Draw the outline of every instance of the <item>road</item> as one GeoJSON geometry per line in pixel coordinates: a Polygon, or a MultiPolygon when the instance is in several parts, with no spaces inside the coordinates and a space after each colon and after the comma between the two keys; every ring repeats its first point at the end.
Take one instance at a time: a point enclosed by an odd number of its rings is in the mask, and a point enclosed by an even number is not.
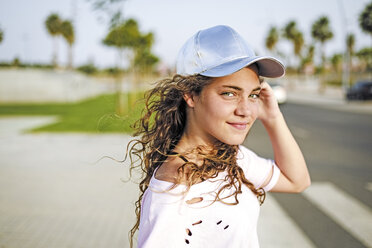
{"type": "MultiPolygon", "coordinates": [[[[296,195],[275,193],[270,195],[294,221],[297,228],[301,229],[314,246],[319,247],[371,247],[370,239],[372,227],[372,222],[360,224],[356,219],[371,220],[372,195],[371,191],[372,177],[372,114],[359,114],[338,110],[334,110],[313,106],[290,103],[280,106],[290,128],[303,152],[309,168],[313,184],[310,188],[303,193],[296,195]],[[351,207],[348,203],[357,203],[356,209],[351,207]],[[337,199],[339,195],[343,200],[337,199]]],[[[273,157],[271,146],[262,124],[256,122],[244,144],[264,157],[273,157]]]]}

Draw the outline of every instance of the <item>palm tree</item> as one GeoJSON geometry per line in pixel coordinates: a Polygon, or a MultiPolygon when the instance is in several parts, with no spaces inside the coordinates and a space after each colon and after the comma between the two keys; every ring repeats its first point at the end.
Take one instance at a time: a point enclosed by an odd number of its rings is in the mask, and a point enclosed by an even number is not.
{"type": "Polygon", "coordinates": [[[361,13],[359,17],[359,23],[362,30],[368,34],[372,36],[372,2],[370,3],[369,3],[361,13]]]}
{"type": "Polygon", "coordinates": [[[356,55],[359,59],[365,66],[368,71],[372,71],[372,47],[365,47],[361,49],[356,53],[356,55]]]}
{"type": "Polygon", "coordinates": [[[279,33],[276,27],[274,26],[272,26],[269,31],[268,35],[267,35],[265,44],[267,49],[274,52],[275,54],[276,46],[277,42],[278,44],[279,38],[279,33]]]}
{"type": "Polygon", "coordinates": [[[288,40],[293,43],[293,54],[301,60],[301,55],[302,49],[304,45],[304,40],[302,32],[297,28],[297,26],[296,22],[292,20],[284,27],[283,36],[288,40]]]}
{"type": "Polygon", "coordinates": [[[52,14],[48,16],[45,22],[45,23],[47,30],[52,37],[53,37],[54,43],[54,50],[52,58],[52,62],[53,66],[57,67],[58,53],[58,43],[57,36],[60,35],[61,21],[60,17],[56,13],[52,13],[52,14]]]}
{"type": "Polygon", "coordinates": [[[72,46],[75,41],[74,29],[72,23],[68,20],[66,20],[61,23],[61,25],[60,30],[62,35],[68,44],[69,47],[68,52],[68,64],[67,66],[70,70],[72,67],[73,56],[72,51],[72,46]]]}
{"type": "Polygon", "coordinates": [[[347,50],[351,57],[352,55],[353,57],[354,52],[355,42],[355,38],[354,34],[350,33],[349,35],[348,33],[346,40],[347,46],[347,50]]]}
{"type": "Polygon", "coordinates": [[[311,46],[307,46],[305,54],[302,59],[301,62],[301,69],[306,71],[305,72],[313,73],[314,55],[314,49],[315,51],[314,45],[309,45],[311,46]]]}
{"type": "Polygon", "coordinates": [[[304,40],[303,35],[301,32],[297,32],[295,36],[294,37],[293,44],[294,42],[294,51],[295,55],[301,58],[301,52],[304,44],[304,40]]]}
{"type": "Polygon", "coordinates": [[[321,47],[320,48],[321,52],[322,66],[323,68],[325,61],[325,57],[324,48],[325,42],[333,38],[333,33],[330,27],[328,18],[325,16],[321,16],[320,18],[313,23],[311,32],[312,36],[315,40],[320,42],[321,47]]]}
{"type": "Polygon", "coordinates": [[[354,34],[350,33],[351,34],[348,34],[346,38],[347,51],[347,57],[346,55],[347,61],[346,60],[348,68],[349,71],[352,70],[352,63],[354,55],[355,39],[355,38],[354,34]]]}
{"type": "Polygon", "coordinates": [[[343,55],[338,53],[336,54],[334,54],[331,58],[331,62],[333,69],[336,73],[340,71],[343,58],[343,55]]]}

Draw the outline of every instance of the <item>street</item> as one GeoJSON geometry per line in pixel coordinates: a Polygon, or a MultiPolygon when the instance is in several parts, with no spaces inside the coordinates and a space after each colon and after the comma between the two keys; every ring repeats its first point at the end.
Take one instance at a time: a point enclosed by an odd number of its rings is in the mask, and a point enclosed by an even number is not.
{"type": "MultiPolygon", "coordinates": [[[[349,220],[344,223],[336,216],[329,217],[325,209],[320,210],[319,204],[310,197],[312,189],[319,187],[319,193],[327,196],[326,205],[331,206],[332,197],[329,185],[334,186],[344,194],[352,196],[369,216],[359,217],[370,221],[372,201],[371,193],[372,173],[372,115],[353,113],[311,106],[296,104],[287,104],[280,106],[290,128],[303,152],[309,168],[312,179],[312,186],[302,194],[295,195],[275,193],[270,194],[280,205],[312,242],[318,247],[369,247],[361,241],[366,238],[358,236],[367,230],[359,230],[359,234],[353,233],[353,229],[359,229],[350,225],[358,216],[351,215],[349,220]]],[[[256,122],[247,139],[245,144],[262,156],[272,158],[273,154],[269,140],[262,125],[256,122]]],[[[330,213],[339,209],[344,212],[339,215],[347,214],[350,209],[343,209],[343,206],[336,206],[336,210],[331,208],[330,213]]],[[[372,221],[367,226],[368,231],[366,235],[371,237],[372,221]]]]}

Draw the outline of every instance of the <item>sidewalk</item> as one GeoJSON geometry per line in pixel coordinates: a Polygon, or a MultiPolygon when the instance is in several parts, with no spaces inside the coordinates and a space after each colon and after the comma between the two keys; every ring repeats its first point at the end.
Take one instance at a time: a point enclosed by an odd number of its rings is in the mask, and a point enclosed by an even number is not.
{"type": "Polygon", "coordinates": [[[291,91],[287,91],[288,97],[288,102],[291,103],[303,104],[312,105],[325,108],[351,112],[358,113],[368,114],[372,114],[372,100],[368,101],[346,101],[343,93],[341,89],[337,89],[327,88],[323,94],[318,93],[316,90],[302,90],[298,89],[291,91]]]}
{"type": "Polygon", "coordinates": [[[0,118],[0,247],[31,248],[100,247],[128,247],[128,232],[135,221],[134,208],[134,203],[138,196],[138,185],[131,182],[122,182],[128,178],[128,163],[119,163],[109,159],[104,159],[96,163],[101,157],[107,155],[119,160],[124,157],[126,145],[130,137],[125,135],[115,134],[102,135],[82,134],[51,134],[47,133],[35,134],[21,133],[22,129],[49,123],[52,118],[30,117],[0,118]]]}

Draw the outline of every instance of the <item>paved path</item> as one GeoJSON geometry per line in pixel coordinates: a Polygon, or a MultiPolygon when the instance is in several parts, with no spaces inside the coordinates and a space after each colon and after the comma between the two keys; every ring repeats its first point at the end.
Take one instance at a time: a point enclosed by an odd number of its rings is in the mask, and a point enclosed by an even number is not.
{"type": "Polygon", "coordinates": [[[0,248],[47,247],[128,247],[127,233],[134,220],[133,203],[137,196],[137,187],[132,183],[125,183],[120,180],[127,178],[126,164],[118,163],[109,159],[105,159],[93,164],[105,154],[121,160],[125,152],[125,147],[129,138],[123,135],[45,134],[19,134],[16,127],[23,127],[35,124],[39,125],[44,121],[49,123],[51,119],[29,118],[13,118],[9,119],[0,119],[0,152],[0,248]]]}

